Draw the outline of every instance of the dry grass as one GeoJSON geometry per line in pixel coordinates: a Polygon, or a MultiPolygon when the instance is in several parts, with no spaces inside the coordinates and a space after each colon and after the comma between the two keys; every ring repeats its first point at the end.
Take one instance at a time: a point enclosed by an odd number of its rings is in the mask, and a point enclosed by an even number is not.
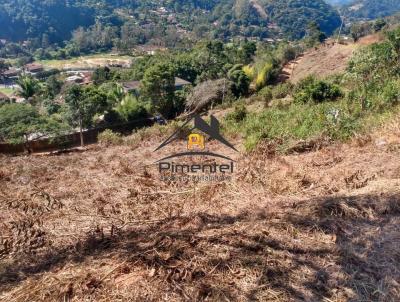
{"type": "MultiPolygon", "coordinates": [[[[0,157],[0,301],[396,301],[400,300],[399,235],[400,195],[398,189],[400,177],[399,149],[377,147],[372,140],[359,145],[337,145],[306,153],[278,156],[274,144],[263,145],[249,155],[234,155],[238,161],[238,170],[232,182],[214,183],[166,183],[159,180],[158,173],[152,163],[165,154],[182,148],[183,142],[177,142],[159,154],[152,151],[169,132],[155,128],[135,135],[132,144],[103,148],[96,146],[83,153],[73,153],[56,156],[0,157]]],[[[219,148],[215,142],[210,142],[210,148],[219,148]]]]}
{"type": "Polygon", "coordinates": [[[101,67],[113,65],[124,65],[128,64],[129,65],[133,57],[108,54],[98,54],[94,55],[82,56],[78,58],[59,60],[42,60],[38,62],[42,64],[47,68],[66,69],[82,69],[87,68],[91,69],[101,67]]]}
{"type": "Polygon", "coordinates": [[[323,78],[333,75],[339,74],[347,68],[349,60],[350,60],[355,50],[356,50],[360,47],[373,44],[382,40],[383,38],[379,33],[361,38],[357,43],[339,44],[332,45],[333,41],[331,41],[325,46],[323,45],[308,51],[301,57],[294,61],[289,62],[283,69],[283,74],[287,76],[292,83],[296,83],[310,75],[314,75],[323,78]]]}

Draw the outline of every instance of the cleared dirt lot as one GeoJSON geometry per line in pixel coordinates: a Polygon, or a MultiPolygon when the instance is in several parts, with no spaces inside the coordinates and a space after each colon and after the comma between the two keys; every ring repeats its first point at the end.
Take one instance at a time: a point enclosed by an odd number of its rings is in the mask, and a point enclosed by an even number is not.
{"type": "Polygon", "coordinates": [[[42,64],[49,69],[53,68],[62,70],[85,69],[94,69],[99,67],[110,66],[129,66],[131,63],[133,58],[128,56],[121,56],[108,54],[102,54],[98,55],[94,55],[82,56],[78,58],[69,59],[65,60],[45,60],[37,62],[42,64]]]}
{"type": "MultiPolygon", "coordinates": [[[[83,153],[73,153],[54,156],[0,157],[0,301],[298,301],[398,301],[400,297],[399,243],[400,199],[400,163],[398,159],[400,153],[399,128],[394,124],[378,134],[359,138],[348,144],[339,144],[302,154],[277,155],[273,145],[263,145],[251,154],[229,154],[239,161],[234,181],[219,183],[166,183],[159,180],[158,173],[152,163],[170,152],[181,150],[185,142],[177,142],[160,153],[152,152],[166,134],[155,136],[134,146],[101,147],[95,146],[83,153]]],[[[226,152],[215,142],[209,142],[210,149],[226,152]]]]}

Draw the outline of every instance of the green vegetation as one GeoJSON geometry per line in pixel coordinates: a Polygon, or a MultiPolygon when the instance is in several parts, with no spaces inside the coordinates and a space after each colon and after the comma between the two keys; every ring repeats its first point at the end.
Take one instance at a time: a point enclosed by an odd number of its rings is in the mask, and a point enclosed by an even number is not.
{"type": "MultiPolygon", "coordinates": [[[[86,85],[78,85],[65,82],[66,75],[56,72],[47,74],[38,79],[25,75],[20,77],[21,94],[29,103],[37,118],[43,119],[61,127],[66,124],[73,129],[79,129],[81,133],[86,129],[94,127],[105,127],[121,123],[126,123],[159,114],[169,121],[184,113],[191,114],[204,111],[216,105],[220,105],[226,108],[231,106],[235,109],[227,118],[224,130],[234,133],[242,133],[246,141],[246,148],[251,149],[264,139],[273,140],[285,145],[298,140],[305,140],[313,138],[346,139],[365,128],[367,122],[394,109],[399,100],[399,78],[400,30],[387,33],[387,41],[364,48],[354,56],[345,74],[331,79],[321,80],[314,77],[308,77],[296,85],[285,83],[278,84],[280,74],[284,65],[308,48],[318,44],[326,38],[319,23],[314,22],[305,27],[305,38],[295,43],[284,42],[272,44],[242,40],[225,43],[221,40],[202,40],[186,50],[168,50],[138,57],[130,68],[103,67],[95,70],[92,77],[93,83],[86,85]],[[241,100],[248,98],[263,101],[266,106],[261,113],[250,113],[241,100]],[[125,81],[139,81],[130,83],[134,88],[128,90],[125,81]],[[189,82],[183,82],[178,77],[189,82]]],[[[371,28],[378,30],[386,27],[385,23],[376,21],[371,28]]],[[[239,6],[235,12],[237,17],[243,6],[239,6]]],[[[216,4],[210,3],[211,9],[216,4]]]]}
{"type": "Polygon", "coordinates": [[[324,81],[318,80],[314,76],[309,76],[300,82],[297,86],[294,93],[293,97],[296,102],[305,103],[311,102],[318,103],[322,102],[335,100],[343,95],[338,86],[333,84],[328,83],[324,81]]]}
{"type": "Polygon", "coordinates": [[[20,90],[18,91],[18,95],[26,99],[27,100],[31,99],[38,91],[40,87],[38,80],[29,75],[22,75],[24,76],[20,76],[16,83],[20,86],[20,90]]]}
{"type": "MultiPolygon", "coordinates": [[[[218,102],[229,102],[247,94],[249,90],[249,79],[242,70],[243,64],[251,62],[255,56],[256,46],[254,42],[245,42],[225,44],[220,41],[206,41],[197,44],[193,49],[185,51],[168,51],[151,56],[144,56],[138,59],[130,69],[112,68],[99,68],[94,72],[92,77],[93,83],[88,86],[65,84],[65,75],[57,73],[49,76],[45,79],[36,79],[28,75],[21,76],[19,81],[21,88],[20,94],[42,115],[50,115],[56,122],[69,124],[71,128],[79,128],[81,132],[87,128],[128,122],[147,117],[151,114],[160,114],[169,119],[173,118],[182,113],[187,105],[186,101],[192,92],[192,85],[175,87],[175,78],[180,77],[190,81],[195,85],[209,81],[217,81],[222,84],[217,86],[217,96],[218,102]],[[141,82],[136,91],[126,93],[118,82],[123,82],[129,80],[137,80],[141,82]]],[[[210,87],[206,84],[205,91],[210,92],[210,87]]],[[[265,50],[269,52],[274,50],[265,50]]]]}
{"type": "Polygon", "coordinates": [[[93,119],[97,112],[103,111],[107,108],[107,104],[106,95],[102,93],[97,93],[90,89],[85,89],[77,85],[72,85],[66,93],[65,97],[65,101],[67,106],[69,123],[74,127],[79,126],[81,137],[81,145],[84,145],[83,137],[82,133],[84,128],[89,127],[93,124],[93,119]]]}
{"type": "Polygon", "coordinates": [[[235,105],[234,110],[234,111],[226,116],[227,120],[231,120],[233,122],[238,123],[244,120],[247,116],[248,112],[244,103],[239,103],[235,105]]]}
{"type": "Polygon", "coordinates": [[[7,104],[0,106],[0,141],[5,141],[11,143],[27,143],[31,136],[33,135],[34,139],[48,135],[53,135],[58,134],[67,129],[67,126],[58,122],[47,116],[41,115],[39,113],[33,106],[25,104],[7,104]]]}
{"type": "Polygon", "coordinates": [[[260,97],[267,107],[267,105],[274,99],[271,87],[267,86],[268,87],[265,87],[259,91],[258,90],[257,96],[260,97]]]}
{"type": "Polygon", "coordinates": [[[142,118],[146,118],[148,115],[148,111],[149,111],[146,105],[140,102],[137,97],[130,95],[128,95],[123,98],[123,100],[116,106],[115,110],[119,115],[123,122],[127,122],[135,120],[142,118]]]}
{"type": "Polygon", "coordinates": [[[73,0],[69,1],[5,0],[0,3],[0,18],[1,38],[10,41],[4,46],[0,45],[0,57],[24,59],[25,63],[33,58],[47,60],[72,58],[83,54],[103,52],[115,48],[122,52],[128,53],[136,46],[156,42],[171,48],[187,48],[192,39],[220,39],[226,41],[232,38],[251,38],[260,39],[281,37],[295,39],[303,37],[307,31],[307,25],[312,21],[316,21],[323,32],[330,34],[340,25],[340,18],[337,12],[322,0],[260,0],[256,2],[244,0],[225,0],[219,1],[193,0],[187,1],[177,0],[171,1],[137,0],[129,1],[103,0],[95,1],[87,0],[81,1],[73,0]]]}
{"type": "Polygon", "coordinates": [[[142,91],[145,97],[152,101],[156,110],[168,118],[172,117],[174,113],[174,108],[173,104],[175,87],[174,82],[175,84],[174,70],[172,64],[163,63],[159,63],[159,64],[152,66],[146,70],[144,74],[142,83],[143,87],[142,91]]]}
{"type": "Polygon", "coordinates": [[[355,20],[360,19],[375,19],[383,17],[392,15],[396,13],[400,10],[400,2],[395,0],[353,0],[342,9],[344,14],[347,18],[355,20]]]}
{"type": "MultiPolygon", "coordinates": [[[[247,150],[252,150],[261,140],[271,140],[280,145],[282,150],[299,140],[321,139],[340,140],[345,140],[357,133],[380,123],[383,117],[387,117],[398,110],[398,106],[400,99],[400,80],[399,76],[400,64],[400,28],[388,33],[386,41],[364,48],[355,54],[346,73],[339,81],[342,88],[328,81],[317,80],[314,76],[307,78],[295,86],[291,94],[294,100],[291,104],[269,107],[260,113],[247,113],[244,118],[239,107],[226,119],[224,126],[227,133],[243,133],[247,150]],[[347,91],[346,95],[341,91],[347,91]]],[[[258,94],[270,96],[270,88],[265,88],[258,94]]],[[[333,79],[336,83],[339,79],[333,79]]]]}
{"type": "Polygon", "coordinates": [[[286,97],[292,93],[294,86],[293,88],[293,84],[289,83],[282,83],[273,87],[271,94],[271,98],[276,99],[281,99],[286,97]]]}
{"type": "Polygon", "coordinates": [[[240,64],[238,64],[234,66],[228,71],[227,77],[231,82],[231,88],[233,93],[236,97],[245,96],[248,94],[249,90],[250,83],[250,79],[242,69],[243,66],[240,64]]]}
{"type": "Polygon", "coordinates": [[[274,107],[266,110],[261,113],[250,113],[241,123],[234,123],[229,118],[226,125],[228,132],[237,133],[242,133],[245,138],[245,146],[247,150],[251,150],[262,140],[270,140],[278,142],[283,148],[294,141],[319,137],[326,134],[332,138],[347,138],[351,136],[353,131],[357,129],[355,123],[350,123],[346,101],[342,103],[305,104],[299,104],[295,103],[290,105],[286,108],[274,107]],[[339,112],[344,116],[340,120],[336,121],[330,116],[332,112],[339,112]]]}
{"type": "Polygon", "coordinates": [[[284,33],[292,38],[298,38],[303,37],[306,33],[308,25],[313,21],[317,22],[319,27],[324,33],[331,34],[336,28],[340,26],[340,18],[339,14],[323,1],[293,0],[289,1],[285,0],[281,0],[277,1],[273,0],[267,0],[266,9],[272,16],[273,21],[277,23],[282,29],[284,33]]]}

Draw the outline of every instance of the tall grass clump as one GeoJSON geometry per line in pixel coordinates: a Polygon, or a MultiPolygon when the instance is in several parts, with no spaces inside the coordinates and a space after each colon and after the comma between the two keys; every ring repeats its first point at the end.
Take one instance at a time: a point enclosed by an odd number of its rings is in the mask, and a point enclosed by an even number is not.
{"type": "Polygon", "coordinates": [[[106,147],[111,146],[122,145],[123,143],[123,139],[121,135],[121,134],[113,132],[112,130],[108,129],[104,130],[106,131],[101,132],[98,136],[98,141],[100,144],[101,145],[106,147]]]}
{"type": "Polygon", "coordinates": [[[120,116],[124,121],[128,122],[133,120],[147,117],[148,113],[148,108],[146,108],[146,104],[142,102],[139,101],[137,97],[130,95],[126,95],[123,99],[117,106],[115,110],[120,116]]]}
{"type": "Polygon", "coordinates": [[[295,102],[305,103],[310,102],[318,103],[328,101],[332,101],[337,99],[343,96],[341,89],[337,85],[329,83],[325,81],[319,80],[313,76],[309,76],[301,81],[295,88],[294,97],[295,102]]]}
{"type": "Polygon", "coordinates": [[[254,149],[260,141],[264,140],[279,141],[283,150],[294,142],[301,140],[306,140],[318,138],[326,138],[334,140],[345,140],[351,137],[354,133],[360,129],[361,123],[357,116],[357,112],[349,104],[345,98],[337,102],[327,102],[315,104],[309,103],[293,103],[286,107],[275,107],[269,108],[260,113],[247,113],[245,118],[239,121],[231,118],[226,119],[224,125],[226,133],[241,133],[244,139],[244,144],[248,152],[254,149]]]}
{"type": "MultiPolygon", "coordinates": [[[[386,41],[363,48],[354,55],[345,73],[331,80],[323,80],[310,76],[304,79],[294,87],[289,84],[282,84],[273,88],[265,88],[265,92],[268,97],[279,98],[289,94],[293,96],[293,102],[284,107],[277,105],[266,108],[261,112],[255,113],[248,113],[240,118],[227,118],[224,122],[224,131],[234,134],[240,133],[244,139],[244,143],[247,150],[253,150],[261,140],[278,141],[282,150],[299,140],[321,139],[338,140],[344,141],[352,137],[355,133],[369,131],[372,127],[380,125],[383,121],[393,116],[394,112],[399,112],[400,92],[400,28],[388,33],[386,41]]],[[[260,85],[264,84],[271,65],[267,63],[258,74],[257,80],[260,85]]],[[[259,95],[264,94],[264,89],[259,91],[259,95]]]]}
{"type": "Polygon", "coordinates": [[[257,74],[255,82],[256,90],[259,90],[267,85],[268,82],[272,79],[274,70],[273,65],[270,63],[266,63],[257,74]]]}
{"type": "Polygon", "coordinates": [[[294,85],[289,82],[287,83],[282,83],[275,86],[272,90],[272,97],[275,99],[282,99],[292,94],[294,87],[294,85]]]}
{"type": "Polygon", "coordinates": [[[250,65],[246,65],[245,67],[244,65],[242,69],[243,71],[248,77],[249,78],[252,80],[254,79],[255,73],[255,69],[254,67],[250,65]]]}

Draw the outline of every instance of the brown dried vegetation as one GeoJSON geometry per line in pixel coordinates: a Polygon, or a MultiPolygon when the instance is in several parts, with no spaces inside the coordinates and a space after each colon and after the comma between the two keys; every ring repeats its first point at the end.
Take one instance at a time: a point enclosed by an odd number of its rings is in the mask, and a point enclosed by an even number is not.
{"type": "MultiPolygon", "coordinates": [[[[400,297],[399,241],[400,197],[398,189],[400,181],[399,149],[394,142],[384,147],[376,147],[371,140],[362,144],[328,146],[316,151],[280,156],[272,144],[264,144],[251,154],[237,155],[238,167],[234,181],[219,183],[166,183],[159,180],[158,173],[151,164],[163,155],[152,152],[162,138],[158,137],[154,142],[135,140],[134,150],[128,145],[106,148],[96,146],[83,153],[72,153],[56,156],[0,157],[0,301],[398,301],[400,297]]],[[[167,153],[183,146],[178,142],[163,152],[167,153]]],[[[215,142],[210,142],[210,148],[218,147],[215,142]]]]}

